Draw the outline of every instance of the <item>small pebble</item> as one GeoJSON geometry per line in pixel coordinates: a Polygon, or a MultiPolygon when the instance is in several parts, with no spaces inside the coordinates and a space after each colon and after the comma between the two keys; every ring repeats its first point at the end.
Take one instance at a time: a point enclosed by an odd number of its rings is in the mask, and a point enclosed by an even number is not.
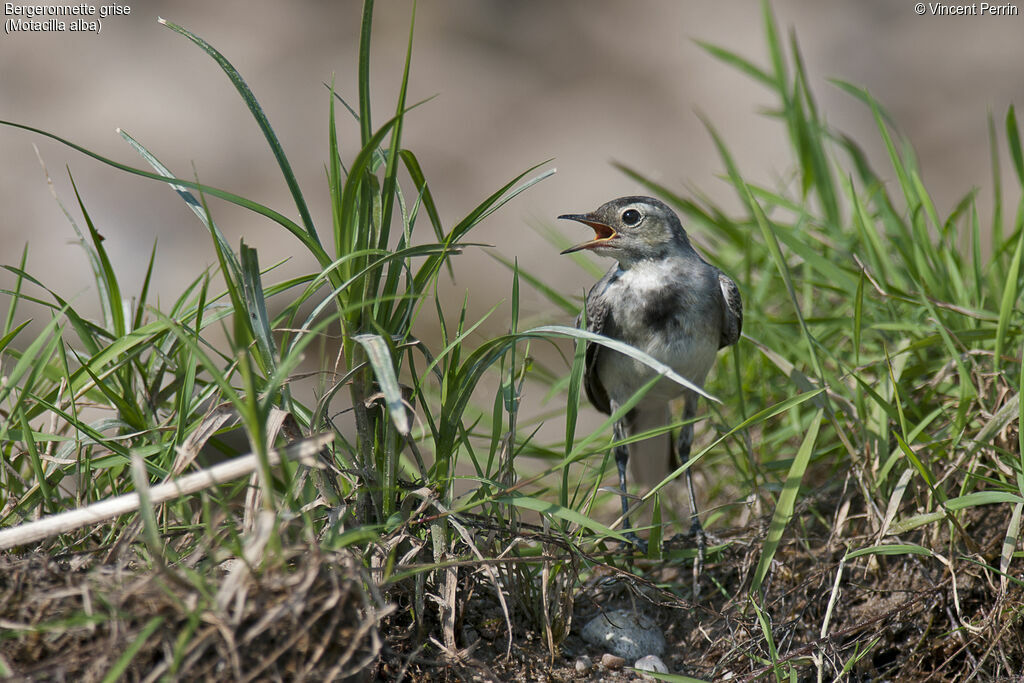
{"type": "Polygon", "coordinates": [[[578,657],[575,663],[575,669],[577,673],[584,674],[590,671],[593,665],[590,657],[585,655],[578,657]]]}
{"type": "Polygon", "coordinates": [[[652,618],[642,613],[636,613],[623,609],[599,613],[582,628],[582,637],[584,641],[630,661],[634,661],[648,654],[660,655],[664,653],[666,645],[663,633],[652,618]]]}
{"type": "Polygon", "coordinates": [[[603,666],[610,670],[617,670],[622,668],[625,663],[625,659],[610,653],[607,653],[602,656],[601,662],[603,666]]]}
{"type": "MultiPolygon", "coordinates": [[[[655,655],[648,655],[641,658],[635,662],[634,667],[639,670],[660,673],[668,673],[667,667],[661,659],[655,655]]],[[[642,674],[646,680],[654,678],[642,674]]]]}

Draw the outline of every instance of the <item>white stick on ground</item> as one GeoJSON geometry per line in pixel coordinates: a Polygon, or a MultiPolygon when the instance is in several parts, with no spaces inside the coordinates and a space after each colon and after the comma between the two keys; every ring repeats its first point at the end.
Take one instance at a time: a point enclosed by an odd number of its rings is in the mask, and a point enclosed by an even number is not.
{"type": "MultiPolygon", "coordinates": [[[[38,541],[54,535],[71,531],[137,510],[141,504],[138,493],[130,493],[98,502],[83,508],[68,511],[6,529],[0,530],[0,550],[38,541]]],[[[222,483],[248,475],[259,468],[259,458],[254,454],[248,454],[149,488],[153,506],[222,483]]],[[[333,434],[323,434],[289,444],[283,451],[268,451],[269,464],[273,466],[281,462],[282,452],[285,459],[302,461],[306,464],[316,465],[315,457],[324,446],[333,440],[333,434]]]]}

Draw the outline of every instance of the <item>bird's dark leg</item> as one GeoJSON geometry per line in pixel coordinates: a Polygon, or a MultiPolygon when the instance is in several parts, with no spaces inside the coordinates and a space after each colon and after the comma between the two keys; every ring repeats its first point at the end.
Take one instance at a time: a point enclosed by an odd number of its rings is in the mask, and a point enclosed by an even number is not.
{"type": "MultiPolygon", "coordinates": [[[[685,473],[687,487],[691,508],[691,528],[690,533],[695,537],[698,553],[694,568],[695,581],[702,571],[706,552],[706,536],[700,520],[698,510],[693,481],[692,468],[688,468],[685,473]]],[[[677,443],[677,456],[681,464],[686,464],[690,458],[694,432],[692,420],[696,413],[697,401],[697,395],[692,392],[687,392],[685,398],[683,418],[688,422],[681,428],[677,443]]]]}
{"type": "MultiPolygon", "coordinates": [[[[627,468],[629,456],[629,446],[624,444],[620,444],[615,447],[614,452],[619,478],[620,494],[623,522],[624,536],[643,553],[647,553],[647,543],[638,537],[632,529],[628,515],[630,506],[628,497],[627,482],[627,468]]],[[[614,424],[613,434],[616,441],[622,441],[628,437],[628,430],[624,419],[614,424]]]]}

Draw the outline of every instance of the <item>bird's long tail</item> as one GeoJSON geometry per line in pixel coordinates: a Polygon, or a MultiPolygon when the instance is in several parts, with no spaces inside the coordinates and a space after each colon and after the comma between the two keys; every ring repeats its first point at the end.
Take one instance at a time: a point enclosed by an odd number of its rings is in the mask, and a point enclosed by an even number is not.
{"type": "MultiPolygon", "coordinates": [[[[671,433],[665,433],[629,445],[630,456],[629,460],[631,481],[646,490],[660,483],[675,467],[671,462],[671,433]]],[[[670,422],[670,413],[667,404],[663,410],[650,409],[636,410],[629,428],[632,435],[663,427],[670,422]]]]}

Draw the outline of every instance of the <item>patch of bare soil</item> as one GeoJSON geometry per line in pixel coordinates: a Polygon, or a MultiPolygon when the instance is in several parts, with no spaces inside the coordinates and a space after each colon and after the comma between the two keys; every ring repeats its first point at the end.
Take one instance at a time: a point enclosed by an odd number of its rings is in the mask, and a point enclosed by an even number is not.
{"type": "MultiPolygon", "coordinates": [[[[382,594],[359,558],[345,552],[329,553],[301,547],[277,565],[252,574],[240,561],[197,583],[179,569],[140,573],[130,564],[102,564],[87,554],[55,559],[40,555],[0,557],[0,657],[17,679],[98,681],[122,660],[126,680],[152,680],[164,676],[192,680],[304,680],[512,681],[633,680],[639,675],[627,667],[610,669],[600,664],[602,653],[578,637],[582,625],[599,611],[630,607],[650,614],[663,629],[669,646],[662,658],[671,673],[712,680],[773,679],[772,663],[802,680],[845,678],[851,680],[1019,680],[1024,667],[1024,597],[1019,560],[1010,569],[1011,580],[1003,581],[997,571],[1009,513],[1001,505],[976,508],[960,522],[972,547],[936,549],[941,558],[905,554],[864,556],[843,562],[847,549],[871,546],[873,538],[853,533],[864,519],[853,510],[839,516],[836,501],[807,502],[778,552],[761,601],[762,619],[748,595],[767,525],[719,533],[720,549],[711,555],[701,580],[702,598],[692,601],[690,563],[628,562],[621,552],[612,553],[615,566],[577,555],[568,564],[588,569],[586,580],[571,593],[572,627],[551,655],[540,617],[510,589],[505,596],[514,627],[510,647],[504,609],[481,562],[394,582],[382,594]],[[454,588],[456,614],[444,610],[454,588]]],[[[933,527],[902,535],[900,542],[936,547],[933,527]]],[[[557,580],[537,570],[536,582],[549,581],[548,604],[557,602],[557,580]]],[[[505,581],[514,573],[492,564],[505,581]]]]}

